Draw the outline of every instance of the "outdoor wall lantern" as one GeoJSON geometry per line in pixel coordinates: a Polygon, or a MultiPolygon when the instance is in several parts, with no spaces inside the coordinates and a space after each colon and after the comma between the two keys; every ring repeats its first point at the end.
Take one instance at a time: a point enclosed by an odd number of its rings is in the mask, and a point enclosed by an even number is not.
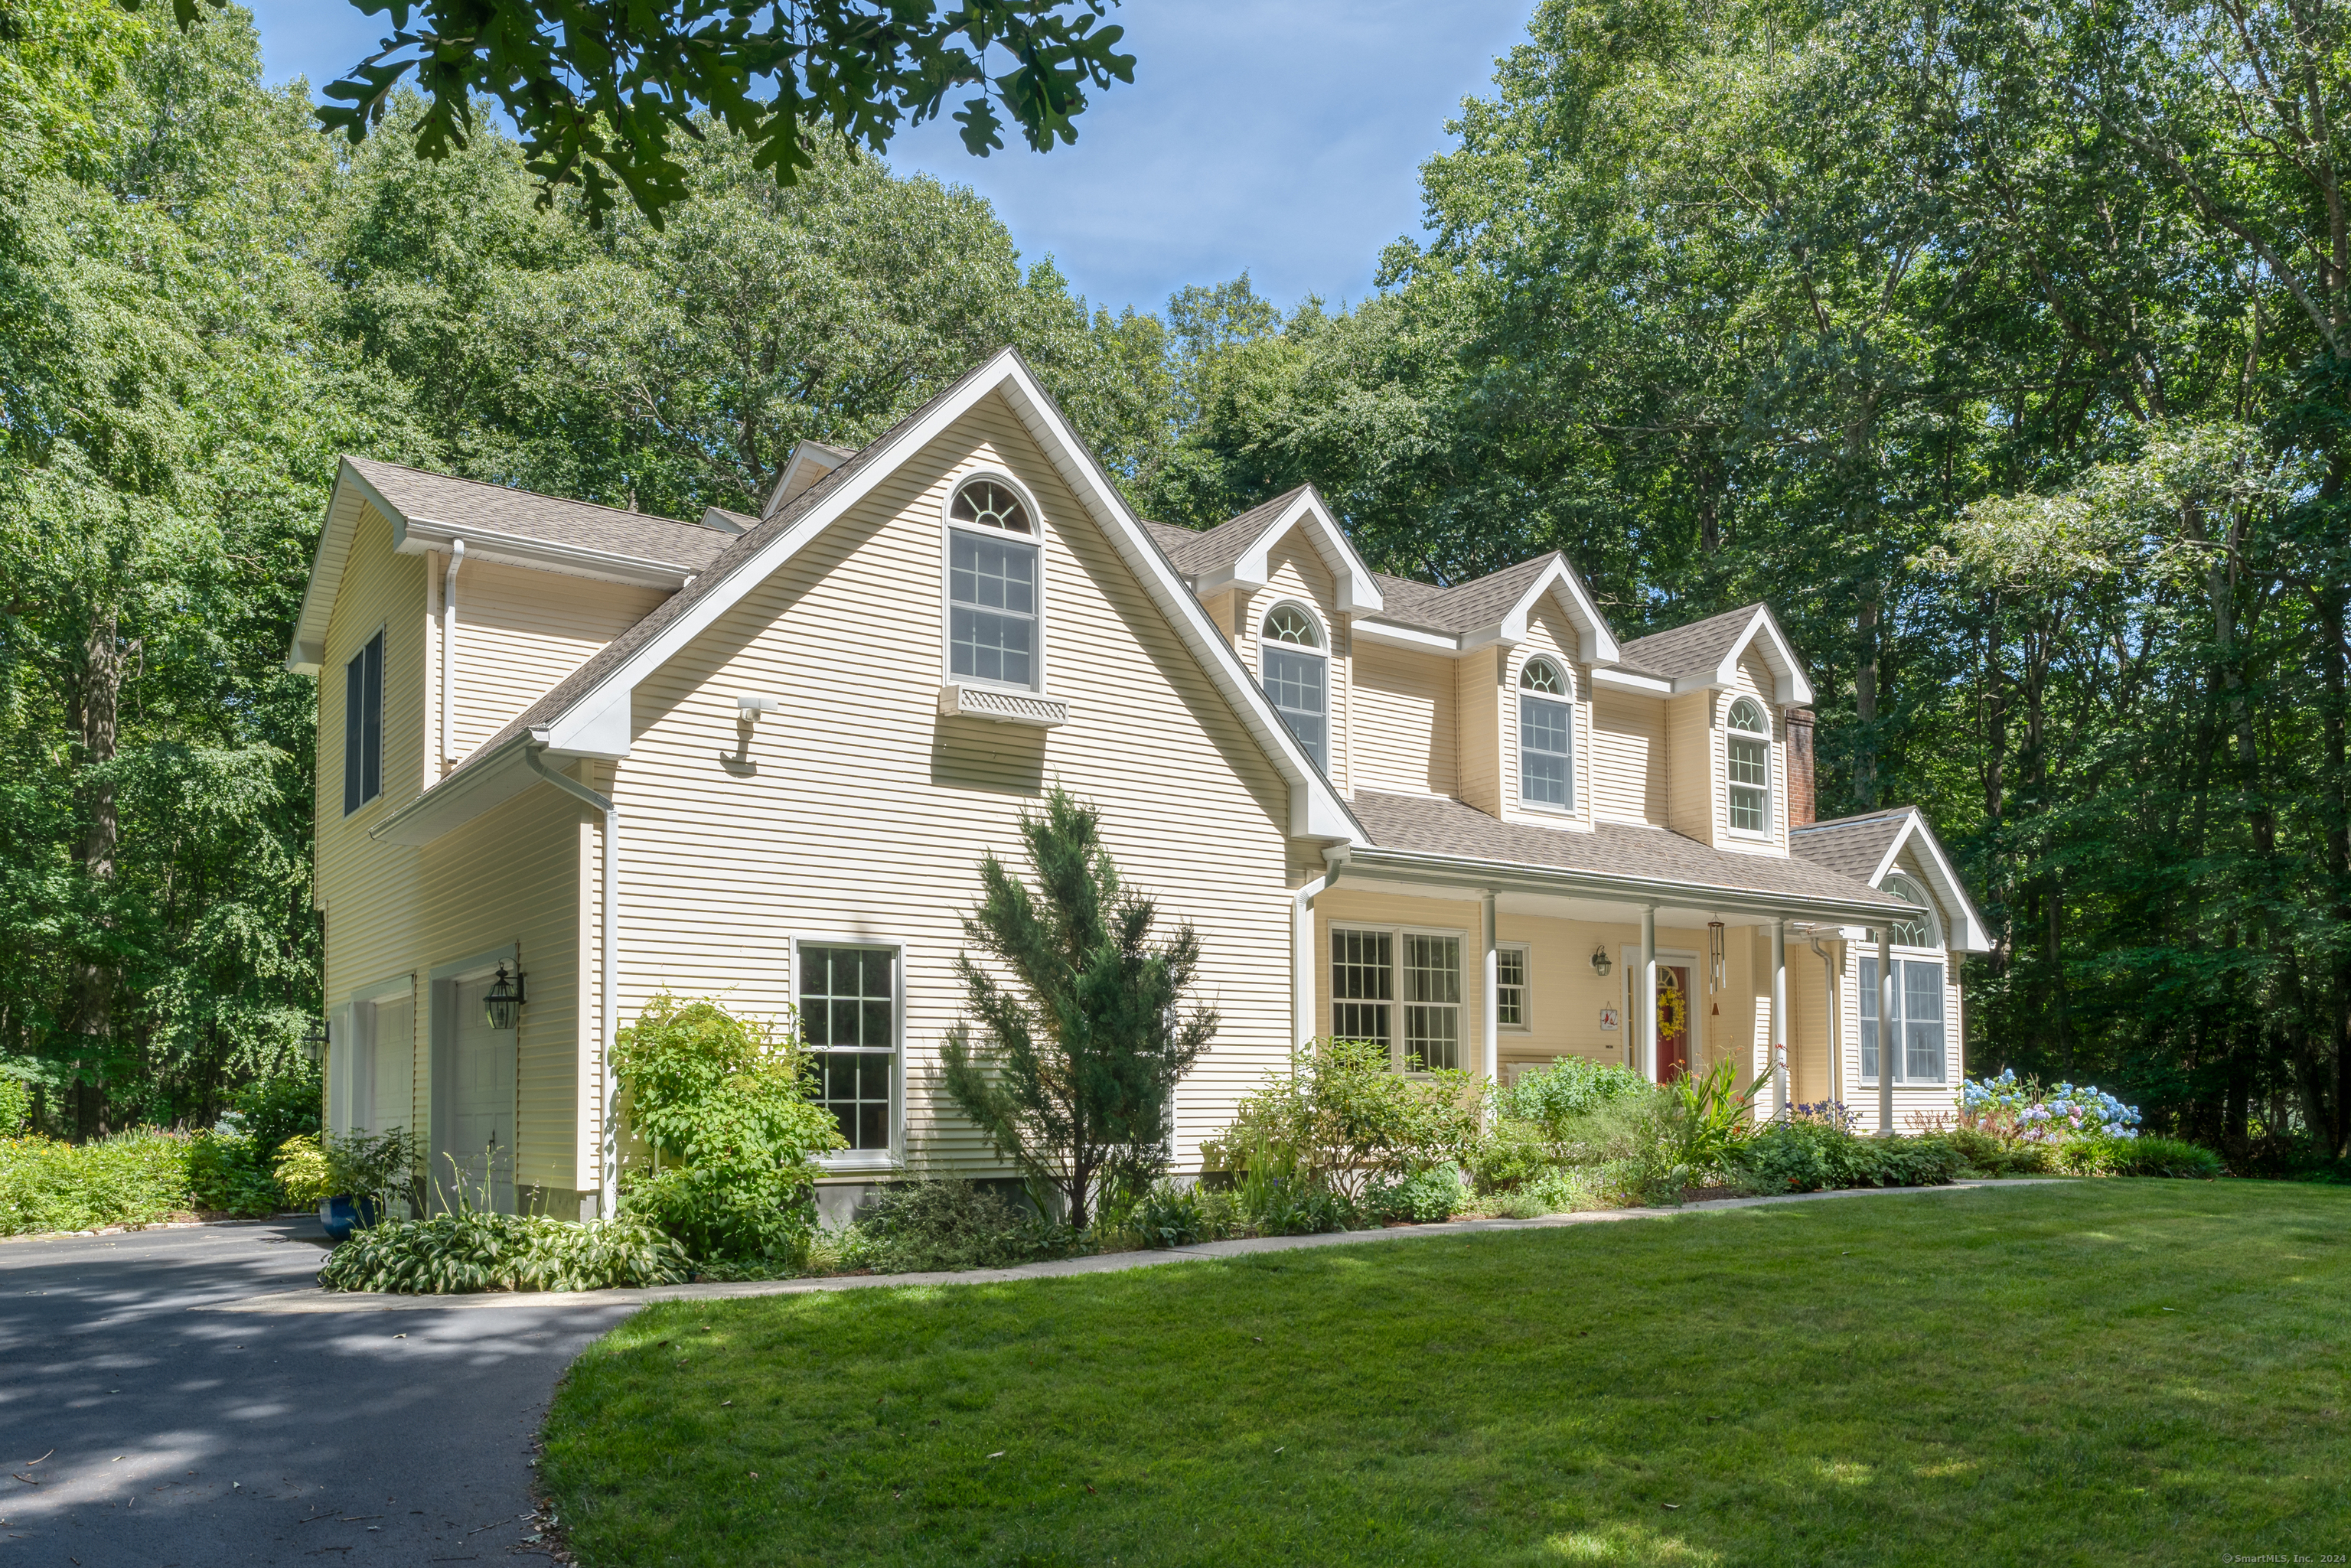
{"type": "Polygon", "coordinates": [[[502,962],[496,969],[494,984],[486,995],[484,1001],[486,1019],[490,1028],[496,1030],[510,1030],[517,1027],[519,1009],[526,998],[522,975],[518,970],[510,977],[507,967],[502,962]]]}
{"type": "Polygon", "coordinates": [[[313,1020],[302,1042],[306,1058],[312,1062],[321,1061],[329,1042],[328,1028],[324,1019],[313,1020]]]}
{"type": "Polygon", "coordinates": [[[1596,975],[1604,979],[1613,972],[1613,963],[1605,950],[1604,945],[1596,945],[1591,958],[1591,965],[1596,975]]]}

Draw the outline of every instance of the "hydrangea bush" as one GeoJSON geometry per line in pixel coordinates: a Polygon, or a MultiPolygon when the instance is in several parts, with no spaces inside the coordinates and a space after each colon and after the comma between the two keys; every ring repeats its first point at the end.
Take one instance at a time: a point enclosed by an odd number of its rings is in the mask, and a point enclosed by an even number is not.
{"type": "Polygon", "coordinates": [[[2019,1080],[2010,1068],[1994,1079],[1963,1081],[1961,1100],[1966,1124],[2010,1141],[2053,1145],[2082,1139],[2129,1139],[2137,1137],[2141,1112],[2099,1089],[2064,1082],[2044,1090],[2035,1079],[2019,1080]]]}

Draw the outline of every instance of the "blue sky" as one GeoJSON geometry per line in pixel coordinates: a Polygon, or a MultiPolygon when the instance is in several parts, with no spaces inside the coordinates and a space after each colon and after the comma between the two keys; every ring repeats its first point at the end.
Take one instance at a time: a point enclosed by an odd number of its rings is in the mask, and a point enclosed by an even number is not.
{"type": "MultiPolygon", "coordinates": [[[[980,161],[965,154],[951,120],[904,135],[890,151],[892,165],[971,185],[992,202],[1028,259],[1050,256],[1094,303],[1156,310],[1176,287],[1249,273],[1259,291],[1286,306],[1312,292],[1333,303],[1369,294],[1380,248],[1400,235],[1421,233],[1418,164],[1448,143],[1443,128],[1463,98],[1486,92],[1495,57],[1521,39],[1534,0],[1130,0],[1113,13],[1138,61],[1134,86],[1115,86],[1079,120],[1080,142],[1040,157],[1019,145],[980,161]]],[[[315,89],[371,51],[384,25],[340,0],[248,0],[259,24],[269,80],[308,75],[315,89]]]]}

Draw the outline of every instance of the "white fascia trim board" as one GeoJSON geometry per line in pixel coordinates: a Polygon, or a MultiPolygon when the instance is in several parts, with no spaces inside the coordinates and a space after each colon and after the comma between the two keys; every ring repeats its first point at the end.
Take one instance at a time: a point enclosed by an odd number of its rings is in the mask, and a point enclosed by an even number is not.
{"type": "Polygon", "coordinates": [[[1739,661],[1748,647],[1761,638],[1764,660],[1777,676],[1774,701],[1781,706],[1808,706],[1815,699],[1798,657],[1767,606],[1760,606],[1747,628],[1729,647],[1710,676],[1700,676],[1676,683],[1676,691],[1728,687],[1735,683],[1739,661]]]}
{"type": "Polygon", "coordinates": [[[1289,835],[1352,843],[1369,842],[1369,836],[1281,720],[1231,644],[1124,501],[1092,452],[1078,437],[1015,349],[1002,353],[1003,375],[977,379],[965,405],[991,391],[1001,391],[1081,500],[1104,526],[1105,531],[1186,647],[1223,690],[1235,713],[1290,785],[1289,835]]]}
{"type": "Polygon", "coordinates": [[[524,745],[532,737],[527,733],[512,737],[495,752],[474,761],[390,815],[369,831],[371,841],[410,846],[423,845],[534,786],[538,780],[525,764],[524,745]]]}
{"type": "Polygon", "coordinates": [[[1384,606],[1373,572],[1347,539],[1317,491],[1310,486],[1259,533],[1231,566],[1216,574],[1200,574],[1196,591],[1204,596],[1234,585],[1255,589],[1266,586],[1270,577],[1270,548],[1295,527],[1303,526],[1336,580],[1338,608],[1343,614],[1377,614],[1384,606]]]}
{"type": "Polygon", "coordinates": [[[1451,656],[1461,652],[1460,641],[1454,636],[1411,628],[1384,621],[1365,618],[1354,620],[1351,626],[1353,635],[1363,640],[1424,652],[1433,652],[1451,656]]]}
{"type": "Polygon", "coordinates": [[[402,518],[393,513],[396,553],[414,554],[447,550],[454,540],[463,538],[470,559],[486,559],[557,573],[640,586],[676,590],[693,575],[691,570],[674,563],[528,538],[434,518],[402,518]]]}
{"type": "Polygon", "coordinates": [[[1593,685],[1600,686],[1656,695],[1672,695],[1674,685],[1668,681],[1618,669],[1596,668],[1592,671],[1593,685]]]}
{"type": "Polygon", "coordinates": [[[289,673],[317,674],[324,659],[326,636],[332,609],[333,592],[326,584],[339,579],[349,554],[350,538],[356,525],[355,509],[344,482],[359,478],[347,458],[340,460],[337,479],[323,513],[320,532],[285,664],[289,673]]]}
{"type": "Polygon", "coordinates": [[[1902,849],[1915,841],[1927,865],[1936,895],[1963,928],[1948,946],[1960,951],[1980,953],[1991,951],[1988,925],[1972,903],[1936,835],[1917,808],[1911,807],[1902,830],[1896,834],[1869,879],[1872,888],[1880,887],[1886,876],[1894,870],[1902,849]]]}
{"type": "Polygon", "coordinates": [[[1813,916],[1866,921],[1883,920],[1899,904],[1888,898],[1873,901],[1790,894],[1779,895],[1746,890],[1622,874],[1575,872],[1426,852],[1357,846],[1350,851],[1345,864],[1361,877],[1420,882],[1460,898],[1479,897],[1486,891],[1546,894],[1642,905],[1794,918],[1813,916]]]}
{"type": "Polygon", "coordinates": [[[1611,664],[1620,656],[1620,649],[1604,617],[1564,561],[1554,559],[1527,590],[1507,615],[1494,625],[1463,636],[1460,643],[1465,650],[1493,644],[1513,645],[1525,640],[1531,611],[1547,595],[1555,597],[1580,632],[1580,660],[1588,664],[1611,664]]]}

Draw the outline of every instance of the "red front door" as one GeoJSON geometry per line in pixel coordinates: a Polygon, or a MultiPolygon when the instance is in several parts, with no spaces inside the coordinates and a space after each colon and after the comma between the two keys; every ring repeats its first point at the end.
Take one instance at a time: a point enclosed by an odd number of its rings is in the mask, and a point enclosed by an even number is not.
{"type": "Polygon", "coordinates": [[[1656,1079],[1660,1083],[1667,1082],[1687,1071],[1687,1046],[1690,1019],[1688,968],[1661,964],[1658,968],[1658,1005],[1656,1079]]]}

